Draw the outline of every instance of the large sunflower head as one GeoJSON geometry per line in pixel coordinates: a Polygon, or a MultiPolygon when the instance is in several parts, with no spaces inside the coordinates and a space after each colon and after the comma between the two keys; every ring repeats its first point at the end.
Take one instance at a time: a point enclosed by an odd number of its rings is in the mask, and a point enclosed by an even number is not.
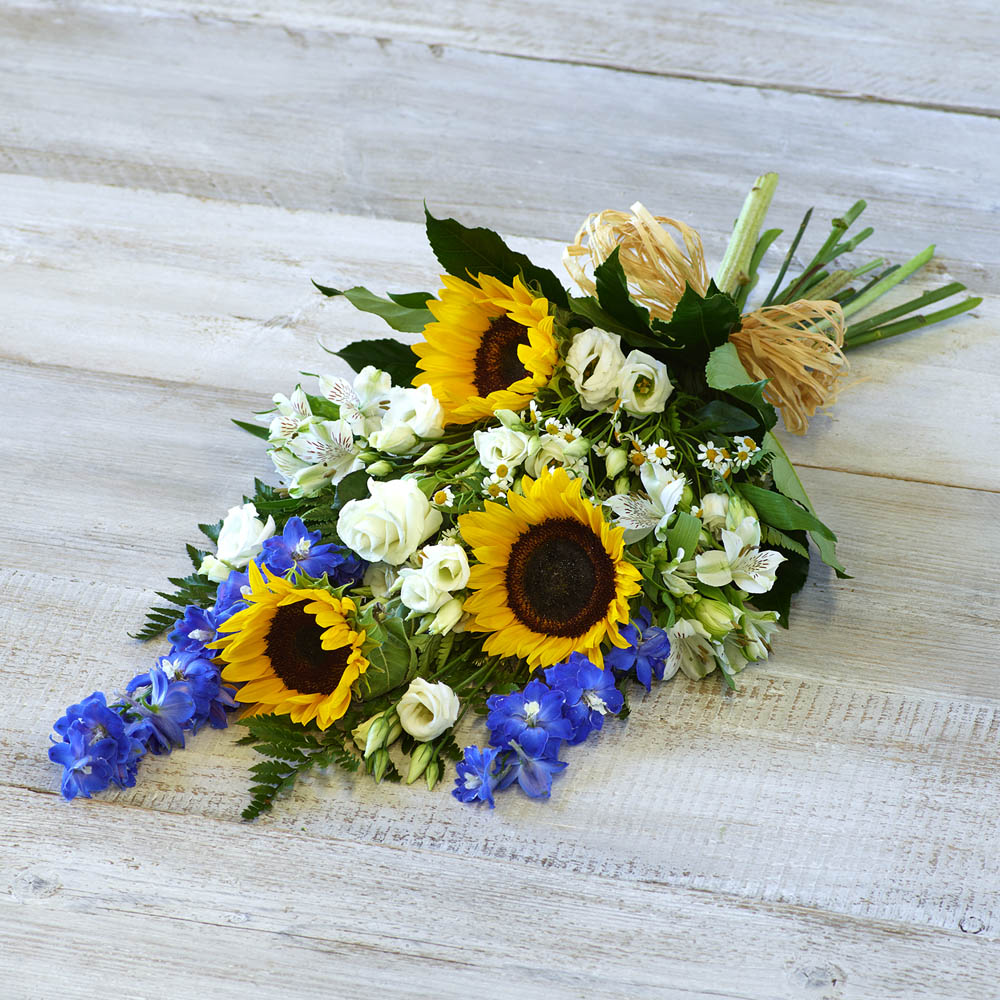
{"type": "Polygon", "coordinates": [[[489,416],[498,409],[522,410],[550,379],[558,358],[548,300],[534,295],[517,276],[511,286],[482,273],[472,282],[449,275],[442,276],[443,288],[438,299],[427,303],[436,320],[424,328],[425,341],[413,346],[421,372],[412,382],[417,386],[428,384],[444,409],[447,423],[469,423],[489,416]]]}
{"type": "Polygon", "coordinates": [[[606,637],[614,646],[628,646],[619,629],[629,621],[628,599],[639,591],[640,572],[624,558],[623,529],[609,526],[600,510],[581,496],[582,479],[570,479],[565,469],[545,470],[536,481],[525,476],[522,481],[523,496],[508,493],[509,507],[487,501],[484,511],[461,515],[459,529],[479,563],[472,568],[469,587],[475,591],[465,602],[465,609],[473,615],[472,630],[490,633],[483,646],[486,653],[524,658],[532,668],[563,662],[576,650],[603,667],[602,642],[606,637]]]}
{"type": "Polygon", "coordinates": [[[318,588],[298,588],[252,563],[249,568],[251,591],[246,598],[249,606],[228,619],[221,629],[227,633],[214,644],[225,664],[222,679],[242,684],[235,699],[250,706],[248,714],[286,714],[299,724],[315,720],[322,730],[345,714],[350,702],[352,682],[367,670],[368,662],[361,653],[366,632],[354,630],[346,616],[356,610],[354,602],[318,588]]]}

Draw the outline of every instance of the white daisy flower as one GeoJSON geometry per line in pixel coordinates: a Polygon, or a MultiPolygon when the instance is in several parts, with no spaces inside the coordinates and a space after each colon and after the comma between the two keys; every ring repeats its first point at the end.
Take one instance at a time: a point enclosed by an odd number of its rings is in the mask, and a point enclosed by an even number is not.
{"type": "Polygon", "coordinates": [[[451,488],[446,486],[435,491],[430,498],[431,502],[434,506],[447,508],[452,506],[454,502],[454,494],[451,488]]]}
{"type": "Polygon", "coordinates": [[[488,499],[497,500],[504,499],[512,485],[512,481],[508,478],[501,477],[494,473],[482,479],[482,495],[488,499]]]}
{"type": "Polygon", "coordinates": [[[645,454],[648,461],[665,466],[669,466],[673,463],[675,456],[675,450],[673,445],[665,439],[661,439],[658,441],[650,444],[645,450],[645,454]]]}
{"type": "Polygon", "coordinates": [[[731,456],[727,448],[717,447],[713,441],[709,441],[699,447],[697,458],[702,466],[725,477],[729,474],[731,467],[731,456]]]}
{"type": "Polygon", "coordinates": [[[748,467],[760,450],[755,441],[749,437],[737,437],[734,441],[733,463],[739,468],[744,469],[748,467]]]}

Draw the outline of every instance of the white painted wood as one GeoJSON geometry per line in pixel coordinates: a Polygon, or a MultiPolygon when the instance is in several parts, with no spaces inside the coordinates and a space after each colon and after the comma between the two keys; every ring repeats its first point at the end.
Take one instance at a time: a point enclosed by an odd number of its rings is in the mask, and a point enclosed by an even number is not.
{"type": "MultiPolygon", "coordinates": [[[[226,389],[224,417],[249,418],[253,409],[266,409],[274,391],[289,392],[302,371],[347,369],[318,345],[334,349],[363,336],[384,336],[391,332],[379,319],[358,313],[347,302],[326,300],[312,288],[311,279],[343,287],[362,283],[374,290],[437,290],[439,270],[419,225],[262,206],[239,206],[184,197],[22,177],[3,179],[7,197],[0,202],[0,356],[25,361],[176,381],[226,389]]],[[[984,407],[1000,377],[1000,303],[991,296],[973,316],[853,353],[850,385],[829,417],[818,416],[806,437],[789,441],[792,456],[803,463],[871,474],[1000,489],[1000,407],[984,407]],[[962,446],[955,448],[955,426],[963,428],[962,446]]],[[[516,239],[516,247],[561,274],[560,242],[516,239]]],[[[948,280],[937,272],[903,287],[907,297],[948,280]]]]}
{"type": "MultiPolygon", "coordinates": [[[[1000,96],[994,66],[1000,21],[994,5],[978,0],[950,4],[946,18],[934,3],[885,2],[874,6],[858,0],[844,0],[833,7],[825,3],[765,0],[748,9],[723,2],[684,5],[666,0],[651,0],[631,8],[625,18],[613,7],[576,0],[557,0],[541,5],[522,0],[487,0],[472,5],[456,0],[385,0],[361,5],[344,0],[293,0],[289,2],[233,0],[154,0],[140,4],[87,3],[88,8],[138,12],[281,26],[303,45],[316,30],[380,38],[385,45],[394,40],[421,42],[438,49],[445,45],[566,63],[587,63],[625,70],[850,98],[934,106],[983,114],[1000,114],[1000,96]]],[[[47,13],[63,7],[50,2],[16,4],[47,13]]]]}
{"type": "Polygon", "coordinates": [[[971,995],[990,997],[1000,966],[995,943],[966,933],[829,915],[809,908],[771,902],[748,908],[740,898],[677,889],[654,882],[575,876],[529,859],[462,858],[379,843],[354,843],[317,836],[311,825],[296,831],[240,827],[194,816],[179,817],[99,804],[72,810],[72,822],[53,823],[51,801],[22,790],[0,789],[0,801],[12,821],[0,835],[0,909],[10,947],[0,959],[10,1000],[56,995],[87,1000],[120,981],[126,996],[204,997],[401,996],[417,998],[575,998],[599,994],[609,998],[784,1000],[821,996],[830,1000],[966,1000],[971,995]],[[129,955],[127,980],[121,975],[124,957],[129,955]],[[493,945],[507,927],[503,949],[493,945]]]}
{"type": "Polygon", "coordinates": [[[433,208],[505,231],[551,238],[574,232],[586,212],[643,201],[650,209],[695,223],[718,251],[753,176],[777,168],[785,178],[771,224],[794,230],[806,206],[821,204],[838,214],[860,196],[870,199],[879,235],[874,248],[899,256],[938,240],[944,262],[961,277],[988,291],[1000,288],[1000,253],[995,235],[1000,119],[887,104],[835,101],[824,97],[622,72],[309,30],[186,17],[138,16],[128,10],[61,7],[55,19],[50,9],[7,8],[0,56],[13,71],[0,76],[0,170],[16,173],[177,192],[210,198],[419,220],[424,197],[433,208]]]}

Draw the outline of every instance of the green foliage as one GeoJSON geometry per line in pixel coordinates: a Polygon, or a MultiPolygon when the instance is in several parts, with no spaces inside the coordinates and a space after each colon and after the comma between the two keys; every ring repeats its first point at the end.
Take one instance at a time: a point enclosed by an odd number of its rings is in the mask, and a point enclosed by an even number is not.
{"type": "Polygon", "coordinates": [[[263,440],[267,440],[269,436],[269,429],[263,426],[235,419],[232,419],[232,423],[254,436],[263,440]]]}
{"type": "Polygon", "coordinates": [[[425,293],[390,294],[388,299],[381,298],[362,286],[356,286],[344,291],[312,282],[326,296],[343,296],[359,310],[380,316],[393,330],[409,333],[421,333],[427,324],[434,321],[434,317],[426,307],[426,302],[435,296],[425,293]]]}
{"type": "Polygon", "coordinates": [[[666,539],[671,557],[676,558],[679,551],[683,549],[685,559],[693,558],[698,539],[702,526],[700,519],[684,511],[679,511],[672,527],[668,530],[666,539]]]}
{"type": "Polygon", "coordinates": [[[335,764],[350,772],[357,771],[362,761],[349,744],[350,735],[334,727],[321,732],[314,724],[305,726],[292,722],[288,716],[266,715],[243,720],[240,724],[246,726],[250,733],[239,742],[253,745],[256,751],[268,758],[253,765],[250,770],[255,782],[250,789],[251,801],[241,814],[245,820],[253,820],[263,812],[270,811],[277,796],[290,790],[299,776],[316,767],[325,767],[335,764]]]}
{"type": "Polygon", "coordinates": [[[721,291],[712,283],[704,297],[687,285],[669,321],[654,320],[652,326],[661,349],[678,354],[687,364],[701,364],[715,348],[725,343],[740,319],[740,310],[732,298],[721,291]]]}
{"type": "Polygon", "coordinates": [[[619,259],[619,248],[615,247],[609,256],[595,269],[594,276],[598,301],[601,309],[614,319],[619,329],[629,331],[621,335],[631,344],[640,347],[659,348],[661,344],[651,331],[648,311],[634,302],[629,293],[625,274],[619,259]]]}
{"type": "Polygon", "coordinates": [[[800,540],[785,533],[770,525],[762,524],[762,543],[777,546],[798,554],[806,558],[809,556],[807,544],[800,540]]]}
{"type": "Polygon", "coordinates": [[[361,701],[366,702],[379,697],[406,683],[415,676],[417,663],[416,651],[410,643],[402,620],[396,617],[387,617],[380,621],[362,618],[359,623],[365,627],[368,640],[378,644],[364,650],[369,663],[368,669],[355,682],[356,692],[361,701]]]}
{"type": "Polygon", "coordinates": [[[436,257],[447,273],[464,279],[468,275],[488,274],[508,284],[512,284],[514,278],[520,275],[527,284],[538,286],[544,296],[557,305],[564,306],[568,305],[568,296],[559,279],[549,270],[535,265],[523,254],[512,251],[496,233],[486,228],[468,228],[451,218],[436,219],[425,206],[427,238],[436,257]]]}
{"type": "Polygon", "coordinates": [[[723,434],[729,435],[748,432],[760,426],[760,419],[758,415],[752,415],[739,407],[722,400],[713,400],[700,409],[695,416],[711,428],[723,434]]]}
{"type": "MultiPolygon", "coordinates": [[[[187,606],[192,605],[206,607],[214,603],[218,585],[197,573],[197,569],[208,553],[189,544],[186,547],[188,555],[195,569],[194,573],[184,577],[168,578],[169,582],[177,589],[173,592],[156,592],[162,598],[172,606],[154,606],[148,611],[144,625],[137,633],[129,633],[131,637],[143,641],[148,641],[167,631],[182,617],[187,606]]],[[[211,526],[200,526],[204,529],[211,526]]]]}
{"type": "Polygon", "coordinates": [[[715,348],[709,357],[705,370],[705,378],[709,387],[722,391],[745,403],[750,404],[758,415],[760,424],[766,432],[777,422],[777,415],[773,406],[764,399],[763,390],[768,380],[753,382],[740,361],[736,347],[729,341],[715,348]]]}
{"type": "Polygon", "coordinates": [[[345,361],[354,371],[359,372],[367,365],[372,365],[388,373],[393,384],[399,386],[409,386],[418,373],[417,358],[411,347],[392,339],[374,339],[355,342],[338,351],[331,352],[345,361]]]}

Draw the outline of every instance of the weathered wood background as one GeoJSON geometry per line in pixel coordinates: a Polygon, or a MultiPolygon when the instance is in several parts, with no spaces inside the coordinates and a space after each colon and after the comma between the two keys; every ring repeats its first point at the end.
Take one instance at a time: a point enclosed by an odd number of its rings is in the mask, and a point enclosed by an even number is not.
{"type": "Polygon", "coordinates": [[[648,3],[624,10],[581,0],[347,3],[342,0],[147,0],[143,3],[0,2],[0,497],[0,683],[0,993],[6,998],[310,996],[994,1000],[1000,996],[999,804],[1000,374],[1000,97],[996,69],[1000,22],[994,3],[870,2],[648,3]],[[260,447],[228,424],[327,362],[323,351],[378,326],[311,291],[310,278],[382,289],[433,287],[437,271],[418,224],[422,205],[521,237],[517,244],[552,265],[587,211],[642,202],[697,226],[715,260],[752,177],[773,168],[783,176],[769,222],[792,230],[809,204],[827,218],[866,196],[877,250],[896,260],[937,241],[934,281],[949,273],[988,297],[973,316],[852,355],[857,382],[803,440],[787,441],[818,507],[840,536],[851,581],[815,567],[771,662],[743,674],[739,694],[678,678],[639,703],[630,720],[570,753],[571,769],[548,804],[508,793],[494,812],[461,807],[448,795],[320,775],[254,826],[239,821],[251,753],[229,732],[199,734],[189,751],[145,763],[136,789],[66,806],[46,754],[48,726],[79,695],[121,685],[158,651],[129,640],[157,586],[178,570],[195,522],[216,519],[268,465],[260,447]]]}

